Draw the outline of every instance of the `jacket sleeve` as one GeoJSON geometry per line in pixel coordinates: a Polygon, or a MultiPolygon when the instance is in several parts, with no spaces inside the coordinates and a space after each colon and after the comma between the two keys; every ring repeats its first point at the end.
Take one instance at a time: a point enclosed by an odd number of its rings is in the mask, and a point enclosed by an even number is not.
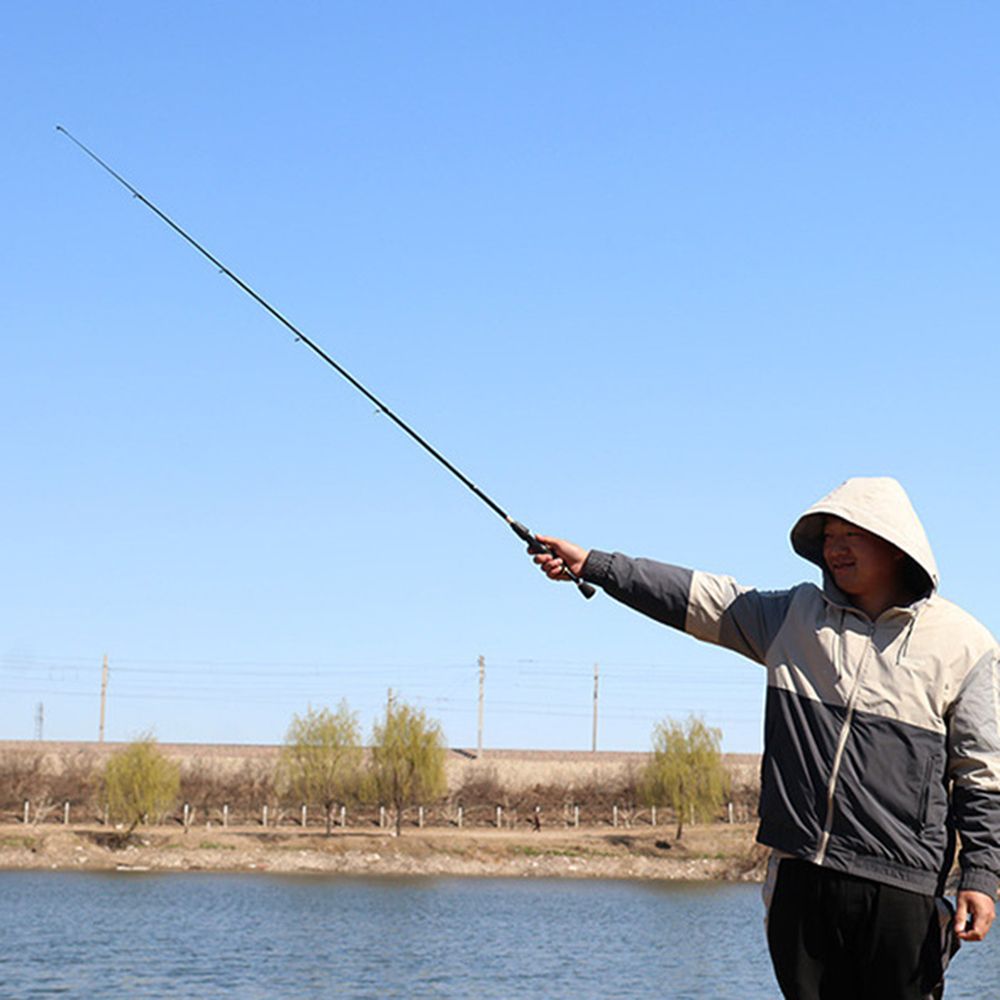
{"type": "Polygon", "coordinates": [[[952,782],[952,811],[956,828],[961,841],[959,889],[977,890],[995,897],[1000,879],[1000,659],[995,649],[978,661],[967,676],[952,707],[949,724],[949,769],[952,782]]]}
{"type": "Polygon", "coordinates": [[[609,596],[662,623],[688,633],[696,638],[729,648],[763,664],[768,649],[788,613],[795,591],[763,592],[741,586],[731,577],[706,573],[645,559],[634,559],[619,553],[609,553],[593,550],[583,568],[583,578],[602,587],[609,596]]]}

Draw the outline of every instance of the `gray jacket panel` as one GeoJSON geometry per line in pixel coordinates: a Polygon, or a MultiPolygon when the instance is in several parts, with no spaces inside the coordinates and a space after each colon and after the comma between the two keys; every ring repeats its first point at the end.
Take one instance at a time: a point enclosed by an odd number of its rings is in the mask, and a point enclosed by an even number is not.
{"type": "Polygon", "coordinates": [[[993,894],[996,887],[995,871],[999,868],[997,842],[1000,829],[1000,797],[996,763],[1000,755],[1000,720],[997,707],[1000,702],[1000,660],[989,654],[980,659],[967,676],[952,711],[950,729],[954,735],[949,765],[955,814],[962,817],[960,861],[963,873],[962,886],[993,894]]]}

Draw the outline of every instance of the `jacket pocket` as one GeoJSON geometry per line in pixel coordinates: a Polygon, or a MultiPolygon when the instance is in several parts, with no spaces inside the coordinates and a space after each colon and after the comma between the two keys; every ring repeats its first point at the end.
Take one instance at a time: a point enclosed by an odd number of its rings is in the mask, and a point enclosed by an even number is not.
{"type": "Polygon", "coordinates": [[[921,786],[919,803],[914,825],[917,832],[921,832],[927,827],[931,803],[931,793],[937,782],[939,769],[942,758],[938,755],[933,755],[926,762],[921,786]]]}

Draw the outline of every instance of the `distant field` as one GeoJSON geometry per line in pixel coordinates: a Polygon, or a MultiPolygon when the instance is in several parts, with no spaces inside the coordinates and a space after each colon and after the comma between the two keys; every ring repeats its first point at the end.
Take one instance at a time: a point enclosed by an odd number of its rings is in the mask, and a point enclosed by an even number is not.
{"type": "MultiPolygon", "coordinates": [[[[644,766],[649,754],[641,752],[530,750],[488,749],[478,758],[475,749],[449,748],[446,762],[449,790],[453,791],[473,778],[488,776],[507,789],[519,791],[537,786],[573,786],[614,782],[644,766]]],[[[281,749],[279,745],[159,743],[160,750],[186,768],[200,767],[230,774],[241,771],[248,765],[265,766],[276,762],[281,749]]],[[[0,741],[0,757],[37,760],[45,771],[58,774],[72,761],[88,760],[95,768],[124,743],[75,741],[0,741]]],[[[725,754],[724,761],[735,786],[753,788],[758,780],[760,757],[755,754],[725,754]]]]}

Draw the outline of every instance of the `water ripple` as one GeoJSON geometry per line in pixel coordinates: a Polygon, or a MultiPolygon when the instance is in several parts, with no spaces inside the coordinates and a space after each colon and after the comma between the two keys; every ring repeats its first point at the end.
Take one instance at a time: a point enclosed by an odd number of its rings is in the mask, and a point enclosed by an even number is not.
{"type": "MultiPolygon", "coordinates": [[[[483,1000],[532,997],[554,1000],[666,997],[676,1000],[772,1000],[777,995],[766,954],[758,886],[606,881],[285,877],[262,875],[8,872],[0,876],[0,996],[28,1000],[35,997],[134,998],[234,996],[244,998],[475,998],[483,1000]]],[[[947,995],[954,1000],[981,996],[981,983],[1000,979],[1000,949],[990,942],[959,954],[947,995]]]]}

